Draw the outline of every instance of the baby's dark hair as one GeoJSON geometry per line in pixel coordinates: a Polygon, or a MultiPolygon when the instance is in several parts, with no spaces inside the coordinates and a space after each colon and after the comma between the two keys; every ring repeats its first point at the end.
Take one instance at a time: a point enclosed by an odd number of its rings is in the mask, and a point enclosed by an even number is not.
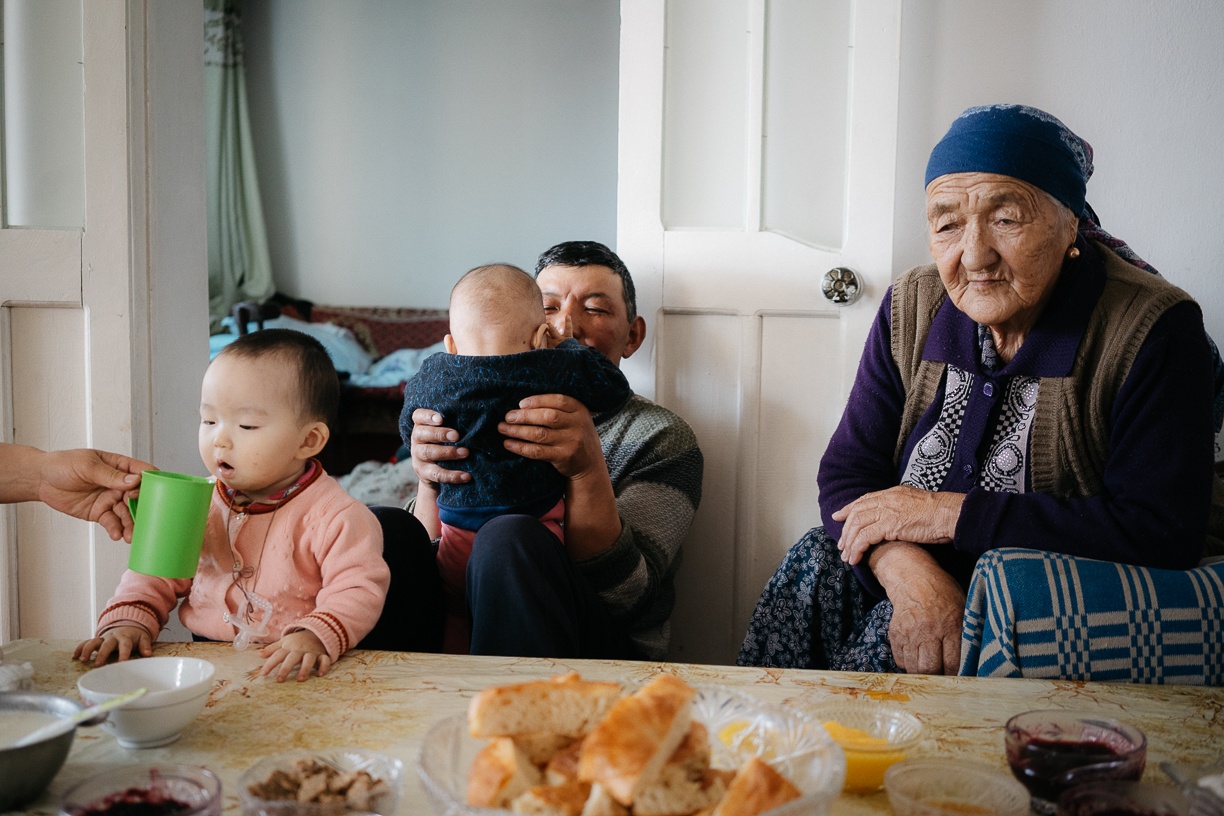
{"type": "Polygon", "coordinates": [[[302,415],[312,421],[321,421],[330,426],[334,424],[338,410],[340,389],[339,379],[329,354],[321,343],[313,337],[297,330],[271,328],[257,331],[241,336],[223,348],[219,355],[240,359],[255,360],[267,357],[279,357],[287,364],[296,366],[301,400],[300,410],[302,415]]]}

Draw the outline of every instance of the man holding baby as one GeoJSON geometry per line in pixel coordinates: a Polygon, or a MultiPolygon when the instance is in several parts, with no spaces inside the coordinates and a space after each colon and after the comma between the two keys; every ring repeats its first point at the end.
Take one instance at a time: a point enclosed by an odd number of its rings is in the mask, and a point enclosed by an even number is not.
{"type": "MultiPolygon", "coordinates": [[[[532,656],[662,659],[666,653],[681,544],[700,501],[703,459],[690,426],[674,413],[636,394],[618,409],[593,416],[577,399],[557,394],[541,394],[523,399],[498,427],[508,451],[552,464],[565,478],[564,544],[537,519],[528,515],[504,516],[484,525],[476,535],[467,571],[472,653],[532,656]]],[[[546,318],[555,330],[597,350],[616,365],[636,352],[645,339],[645,321],[637,312],[632,278],[618,255],[596,242],[565,242],[546,251],[537,262],[536,277],[543,296],[546,318]]],[[[465,458],[470,452],[453,444],[460,436],[437,411],[421,408],[412,413],[411,447],[413,466],[420,481],[415,514],[434,512],[439,483],[461,483],[470,475],[447,467],[445,463],[465,458]]]]}

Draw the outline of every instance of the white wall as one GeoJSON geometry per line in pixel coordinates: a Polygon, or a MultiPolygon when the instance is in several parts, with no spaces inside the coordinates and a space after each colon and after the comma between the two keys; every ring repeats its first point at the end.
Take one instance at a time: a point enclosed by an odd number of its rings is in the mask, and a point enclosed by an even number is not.
{"type": "MultiPolygon", "coordinates": [[[[277,284],[291,294],[329,303],[443,306],[452,281],[469,266],[497,258],[528,266],[540,250],[559,240],[590,237],[614,245],[618,4],[615,0],[420,0],[410,3],[337,0],[248,0],[245,23],[252,118],[277,284]]],[[[1224,130],[1224,4],[1213,0],[974,0],[911,0],[904,11],[896,247],[900,265],[927,261],[921,180],[928,152],[955,116],[968,105],[1000,101],[1024,102],[1052,111],[1095,147],[1097,168],[1088,196],[1106,226],[1202,303],[1211,334],[1224,341],[1224,277],[1215,273],[1224,254],[1224,155],[1215,138],[1224,130]]]]}
{"type": "Polygon", "coordinates": [[[557,242],[570,239],[615,240],[616,153],[619,4],[614,0],[415,0],[411,1],[248,0],[244,19],[251,118],[276,284],[282,292],[328,304],[444,307],[454,280],[471,266],[501,260],[532,268],[539,252],[557,242]]]}
{"type": "Polygon", "coordinates": [[[1215,0],[982,0],[918,0],[906,4],[903,25],[896,255],[903,264],[927,262],[925,226],[922,216],[924,168],[930,149],[964,107],[995,102],[1028,103],[1051,112],[1094,147],[1096,171],[1088,185],[1088,198],[1107,230],[1129,243],[1139,254],[1201,303],[1209,333],[1224,344],[1224,153],[1219,138],[1224,129],[1224,4],[1215,0]]]}

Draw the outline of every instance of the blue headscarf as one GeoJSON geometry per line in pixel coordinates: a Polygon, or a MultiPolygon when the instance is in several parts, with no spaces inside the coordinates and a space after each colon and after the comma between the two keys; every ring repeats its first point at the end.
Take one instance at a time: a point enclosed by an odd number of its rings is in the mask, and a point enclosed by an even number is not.
{"type": "MultiPolygon", "coordinates": [[[[932,151],[926,169],[925,184],[950,173],[972,172],[993,173],[1018,179],[1045,191],[1064,204],[1079,218],[1079,235],[1103,243],[1120,257],[1135,266],[1155,274],[1157,270],[1141,258],[1124,242],[1105,231],[1085,198],[1087,182],[1094,170],[1092,147],[1051,114],[1033,107],[1015,104],[996,104],[968,108],[954,122],[932,151]]],[[[1224,362],[1214,341],[1208,337],[1215,359],[1215,398],[1213,416],[1217,433],[1224,424],[1224,362]]]]}
{"type": "Polygon", "coordinates": [[[1094,170],[1092,146],[1051,114],[1030,106],[1014,104],[997,104],[967,108],[955,121],[932,151],[926,169],[925,185],[946,174],[965,172],[995,173],[1019,179],[1045,191],[1064,204],[1080,219],[1079,232],[1085,237],[1105,244],[1131,264],[1153,273],[1158,271],[1141,258],[1123,241],[1112,236],[1101,227],[1096,214],[1085,199],[1086,185],[1094,170]]]}
{"type": "Polygon", "coordinates": [[[999,104],[969,108],[957,118],[931,153],[926,170],[926,184],[943,175],[965,172],[993,173],[1019,179],[1047,192],[1064,204],[1077,216],[1084,214],[1086,183],[1093,170],[1091,147],[1055,117],[1036,108],[1022,105],[999,104]]]}

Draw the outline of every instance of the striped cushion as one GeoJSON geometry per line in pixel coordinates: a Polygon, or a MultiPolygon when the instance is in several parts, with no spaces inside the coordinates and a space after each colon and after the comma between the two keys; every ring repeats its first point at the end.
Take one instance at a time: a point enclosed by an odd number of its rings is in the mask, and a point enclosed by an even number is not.
{"type": "Polygon", "coordinates": [[[960,673],[968,675],[1215,685],[1224,684],[1224,561],[1186,571],[1150,569],[1025,549],[1005,548],[991,551],[979,560],[971,583],[965,611],[960,673]]]}

